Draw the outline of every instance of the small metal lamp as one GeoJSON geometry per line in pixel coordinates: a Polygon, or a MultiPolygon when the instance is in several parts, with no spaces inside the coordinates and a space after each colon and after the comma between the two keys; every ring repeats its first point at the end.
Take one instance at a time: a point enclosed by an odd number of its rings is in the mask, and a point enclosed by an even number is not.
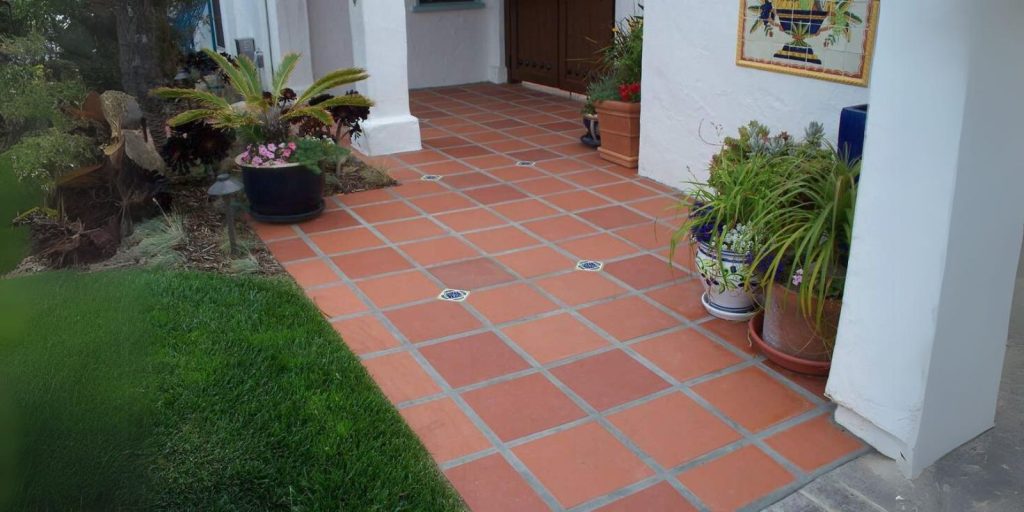
{"type": "Polygon", "coordinates": [[[221,198],[224,203],[230,250],[233,255],[237,253],[235,226],[234,217],[234,209],[230,197],[244,188],[238,181],[233,179],[226,173],[222,173],[217,176],[217,181],[208,189],[208,195],[221,198]]]}

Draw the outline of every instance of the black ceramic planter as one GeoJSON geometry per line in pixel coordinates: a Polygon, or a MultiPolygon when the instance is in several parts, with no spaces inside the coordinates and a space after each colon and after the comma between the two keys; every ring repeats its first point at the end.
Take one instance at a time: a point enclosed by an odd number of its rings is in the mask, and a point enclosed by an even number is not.
{"type": "Polygon", "coordinates": [[[245,165],[239,162],[241,168],[244,187],[250,206],[250,214],[255,220],[271,223],[291,223],[305,221],[319,216],[324,210],[323,192],[324,188],[324,179],[322,173],[316,173],[303,165],[291,165],[268,167],[254,167],[245,165]]]}

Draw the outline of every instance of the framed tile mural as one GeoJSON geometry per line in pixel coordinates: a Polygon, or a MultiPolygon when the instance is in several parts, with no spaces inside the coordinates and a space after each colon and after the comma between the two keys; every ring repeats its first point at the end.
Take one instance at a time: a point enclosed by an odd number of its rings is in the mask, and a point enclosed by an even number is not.
{"type": "Polygon", "coordinates": [[[855,85],[867,86],[870,69],[880,0],[740,0],[739,29],[737,52],[738,65],[855,85]]]}

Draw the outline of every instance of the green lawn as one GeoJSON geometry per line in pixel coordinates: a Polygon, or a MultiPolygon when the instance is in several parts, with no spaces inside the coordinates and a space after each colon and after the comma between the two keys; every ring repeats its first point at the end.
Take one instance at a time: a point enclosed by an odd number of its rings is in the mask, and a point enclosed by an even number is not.
{"type": "Polygon", "coordinates": [[[37,201],[36,195],[28,192],[25,187],[20,184],[14,176],[7,159],[0,158],[0,275],[4,274],[14,268],[26,254],[27,244],[27,235],[25,229],[15,229],[11,227],[10,222],[18,213],[36,205],[37,201]]]}
{"type": "Polygon", "coordinates": [[[54,273],[0,282],[0,510],[415,510],[461,510],[461,503],[415,437],[327,323],[293,284],[282,279],[236,278],[194,273],[128,271],[90,274],[54,273]]]}

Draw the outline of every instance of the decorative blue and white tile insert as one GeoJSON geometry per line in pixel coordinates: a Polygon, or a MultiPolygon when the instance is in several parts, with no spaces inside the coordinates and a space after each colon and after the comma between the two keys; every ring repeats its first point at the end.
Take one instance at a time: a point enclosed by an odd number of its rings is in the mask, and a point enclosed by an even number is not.
{"type": "Polygon", "coordinates": [[[534,167],[537,163],[533,161],[517,161],[515,165],[521,167],[534,167]]]}
{"type": "Polygon", "coordinates": [[[452,289],[444,289],[437,298],[444,301],[457,302],[461,302],[465,301],[468,297],[470,293],[469,291],[452,289]]]}
{"type": "Polygon", "coordinates": [[[582,271],[597,272],[602,270],[604,264],[601,262],[589,260],[580,260],[576,265],[576,269],[582,271]]]}
{"type": "Polygon", "coordinates": [[[432,181],[434,182],[442,180],[443,177],[439,175],[423,175],[421,178],[422,181],[432,181]]]}

